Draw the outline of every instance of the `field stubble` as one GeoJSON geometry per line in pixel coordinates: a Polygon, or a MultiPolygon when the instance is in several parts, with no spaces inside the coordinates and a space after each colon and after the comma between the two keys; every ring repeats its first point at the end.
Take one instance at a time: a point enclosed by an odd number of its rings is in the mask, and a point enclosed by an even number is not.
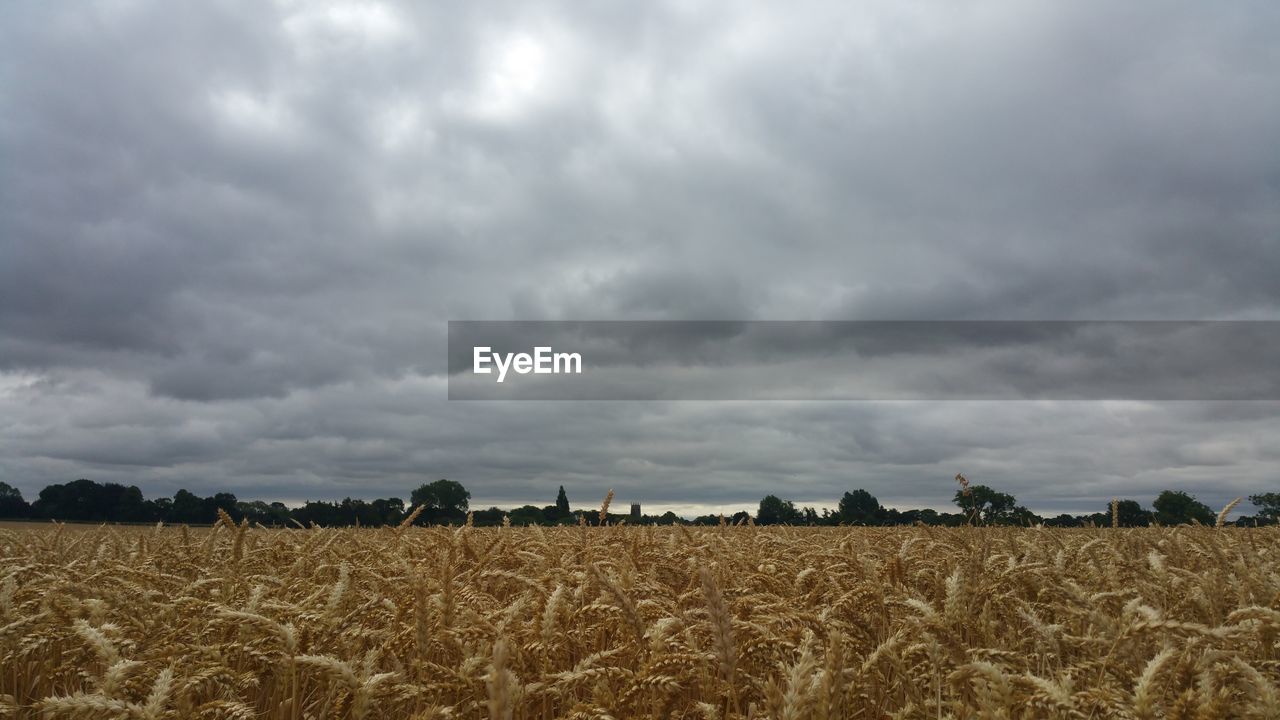
{"type": "Polygon", "coordinates": [[[271,530],[226,524],[212,529],[103,527],[71,531],[57,525],[0,529],[0,716],[123,718],[588,718],[673,717],[696,718],[1157,718],[1280,717],[1278,530],[1183,528],[1068,530],[1007,528],[420,528],[271,530]]]}

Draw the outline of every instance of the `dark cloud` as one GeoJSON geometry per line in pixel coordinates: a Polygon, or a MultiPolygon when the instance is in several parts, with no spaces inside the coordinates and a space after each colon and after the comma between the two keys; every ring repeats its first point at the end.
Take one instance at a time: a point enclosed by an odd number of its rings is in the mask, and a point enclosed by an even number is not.
{"type": "Polygon", "coordinates": [[[229,487],[244,495],[287,498],[398,493],[434,475],[463,478],[479,500],[542,501],[564,482],[577,502],[592,502],[609,486],[651,504],[744,504],[779,486],[798,499],[828,502],[852,484],[903,504],[945,505],[955,470],[1012,489],[1033,508],[1092,508],[1109,497],[1182,485],[1215,502],[1275,483],[1275,404],[990,403],[750,404],[451,403],[445,400],[445,322],[450,319],[1276,319],[1280,312],[1280,160],[1269,150],[1280,133],[1280,9],[1272,3],[1027,3],[997,0],[940,7],[812,2],[801,6],[519,3],[497,6],[356,2],[316,5],[279,1],[172,6],[153,2],[4,5],[0,21],[0,477],[26,490],[78,476],[137,482],[148,492],[229,487]]]}

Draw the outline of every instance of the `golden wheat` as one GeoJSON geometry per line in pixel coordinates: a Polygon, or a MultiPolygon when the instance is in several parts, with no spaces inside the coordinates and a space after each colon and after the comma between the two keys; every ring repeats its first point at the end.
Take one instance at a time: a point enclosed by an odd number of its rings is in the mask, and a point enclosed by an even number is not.
{"type": "Polygon", "coordinates": [[[1280,705],[1280,529],[1191,527],[1136,529],[899,528],[655,527],[489,528],[267,529],[225,519],[211,529],[27,526],[0,528],[0,717],[177,718],[699,718],[1107,718],[1277,717],[1280,705]]]}

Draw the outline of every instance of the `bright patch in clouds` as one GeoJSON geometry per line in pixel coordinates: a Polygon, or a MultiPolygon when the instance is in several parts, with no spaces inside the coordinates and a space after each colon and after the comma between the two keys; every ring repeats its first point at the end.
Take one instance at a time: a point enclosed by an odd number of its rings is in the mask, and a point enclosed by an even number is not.
{"type": "Polygon", "coordinates": [[[377,137],[377,142],[385,151],[399,151],[416,146],[421,147],[429,146],[435,140],[435,134],[429,126],[421,104],[403,100],[388,103],[385,108],[370,122],[377,137]]]}
{"type": "Polygon", "coordinates": [[[34,386],[43,379],[43,375],[27,372],[0,372],[0,397],[12,395],[16,395],[20,392],[34,386]]]}
{"type": "Polygon", "coordinates": [[[276,134],[287,130],[290,123],[288,110],[277,100],[258,96],[242,90],[234,89],[226,89],[212,92],[209,100],[215,112],[226,124],[249,133],[266,134],[276,134]]]}
{"type": "Polygon", "coordinates": [[[407,25],[396,10],[381,3],[371,2],[303,3],[283,2],[283,6],[294,9],[283,23],[285,31],[297,46],[306,51],[311,44],[326,43],[369,45],[386,44],[405,38],[407,25]]]}
{"type": "Polygon", "coordinates": [[[549,54],[546,46],[528,35],[518,34],[504,37],[488,45],[483,56],[477,91],[463,105],[467,114],[494,121],[515,120],[539,100],[546,90],[549,66],[549,54]]]}

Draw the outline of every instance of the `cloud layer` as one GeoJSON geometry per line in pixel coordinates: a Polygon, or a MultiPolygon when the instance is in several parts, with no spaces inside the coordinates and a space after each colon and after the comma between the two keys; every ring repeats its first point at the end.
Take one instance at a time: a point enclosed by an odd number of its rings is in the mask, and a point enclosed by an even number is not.
{"type": "Polygon", "coordinates": [[[575,503],[591,504],[611,485],[625,499],[689,507],[742,505],[777,487],[798,500],[827,503],[858,485],[903,505],[945,506],[955,471],[1013,492],[1034,509],[1093,509],[1113,494],[1147,498],[1161,487],[1186,487],[1212,503],[1275,486],[1277,403],[470,404],[445,401],[445,322],[450,319],[1280,319],[1280,155],[1280,8],[1273,3],[917,3],[693,4],[236,2],[184,5],[122,0],[79,4],[7,4],[0,13],[0,478],[30,494],[46,483],[82,477],[138,483],[149,495],[227,487],[246,497],[283,498],[395,495],[436,476],[462,480],[479,502],[550,502],[562,482],[575,503]]]}

